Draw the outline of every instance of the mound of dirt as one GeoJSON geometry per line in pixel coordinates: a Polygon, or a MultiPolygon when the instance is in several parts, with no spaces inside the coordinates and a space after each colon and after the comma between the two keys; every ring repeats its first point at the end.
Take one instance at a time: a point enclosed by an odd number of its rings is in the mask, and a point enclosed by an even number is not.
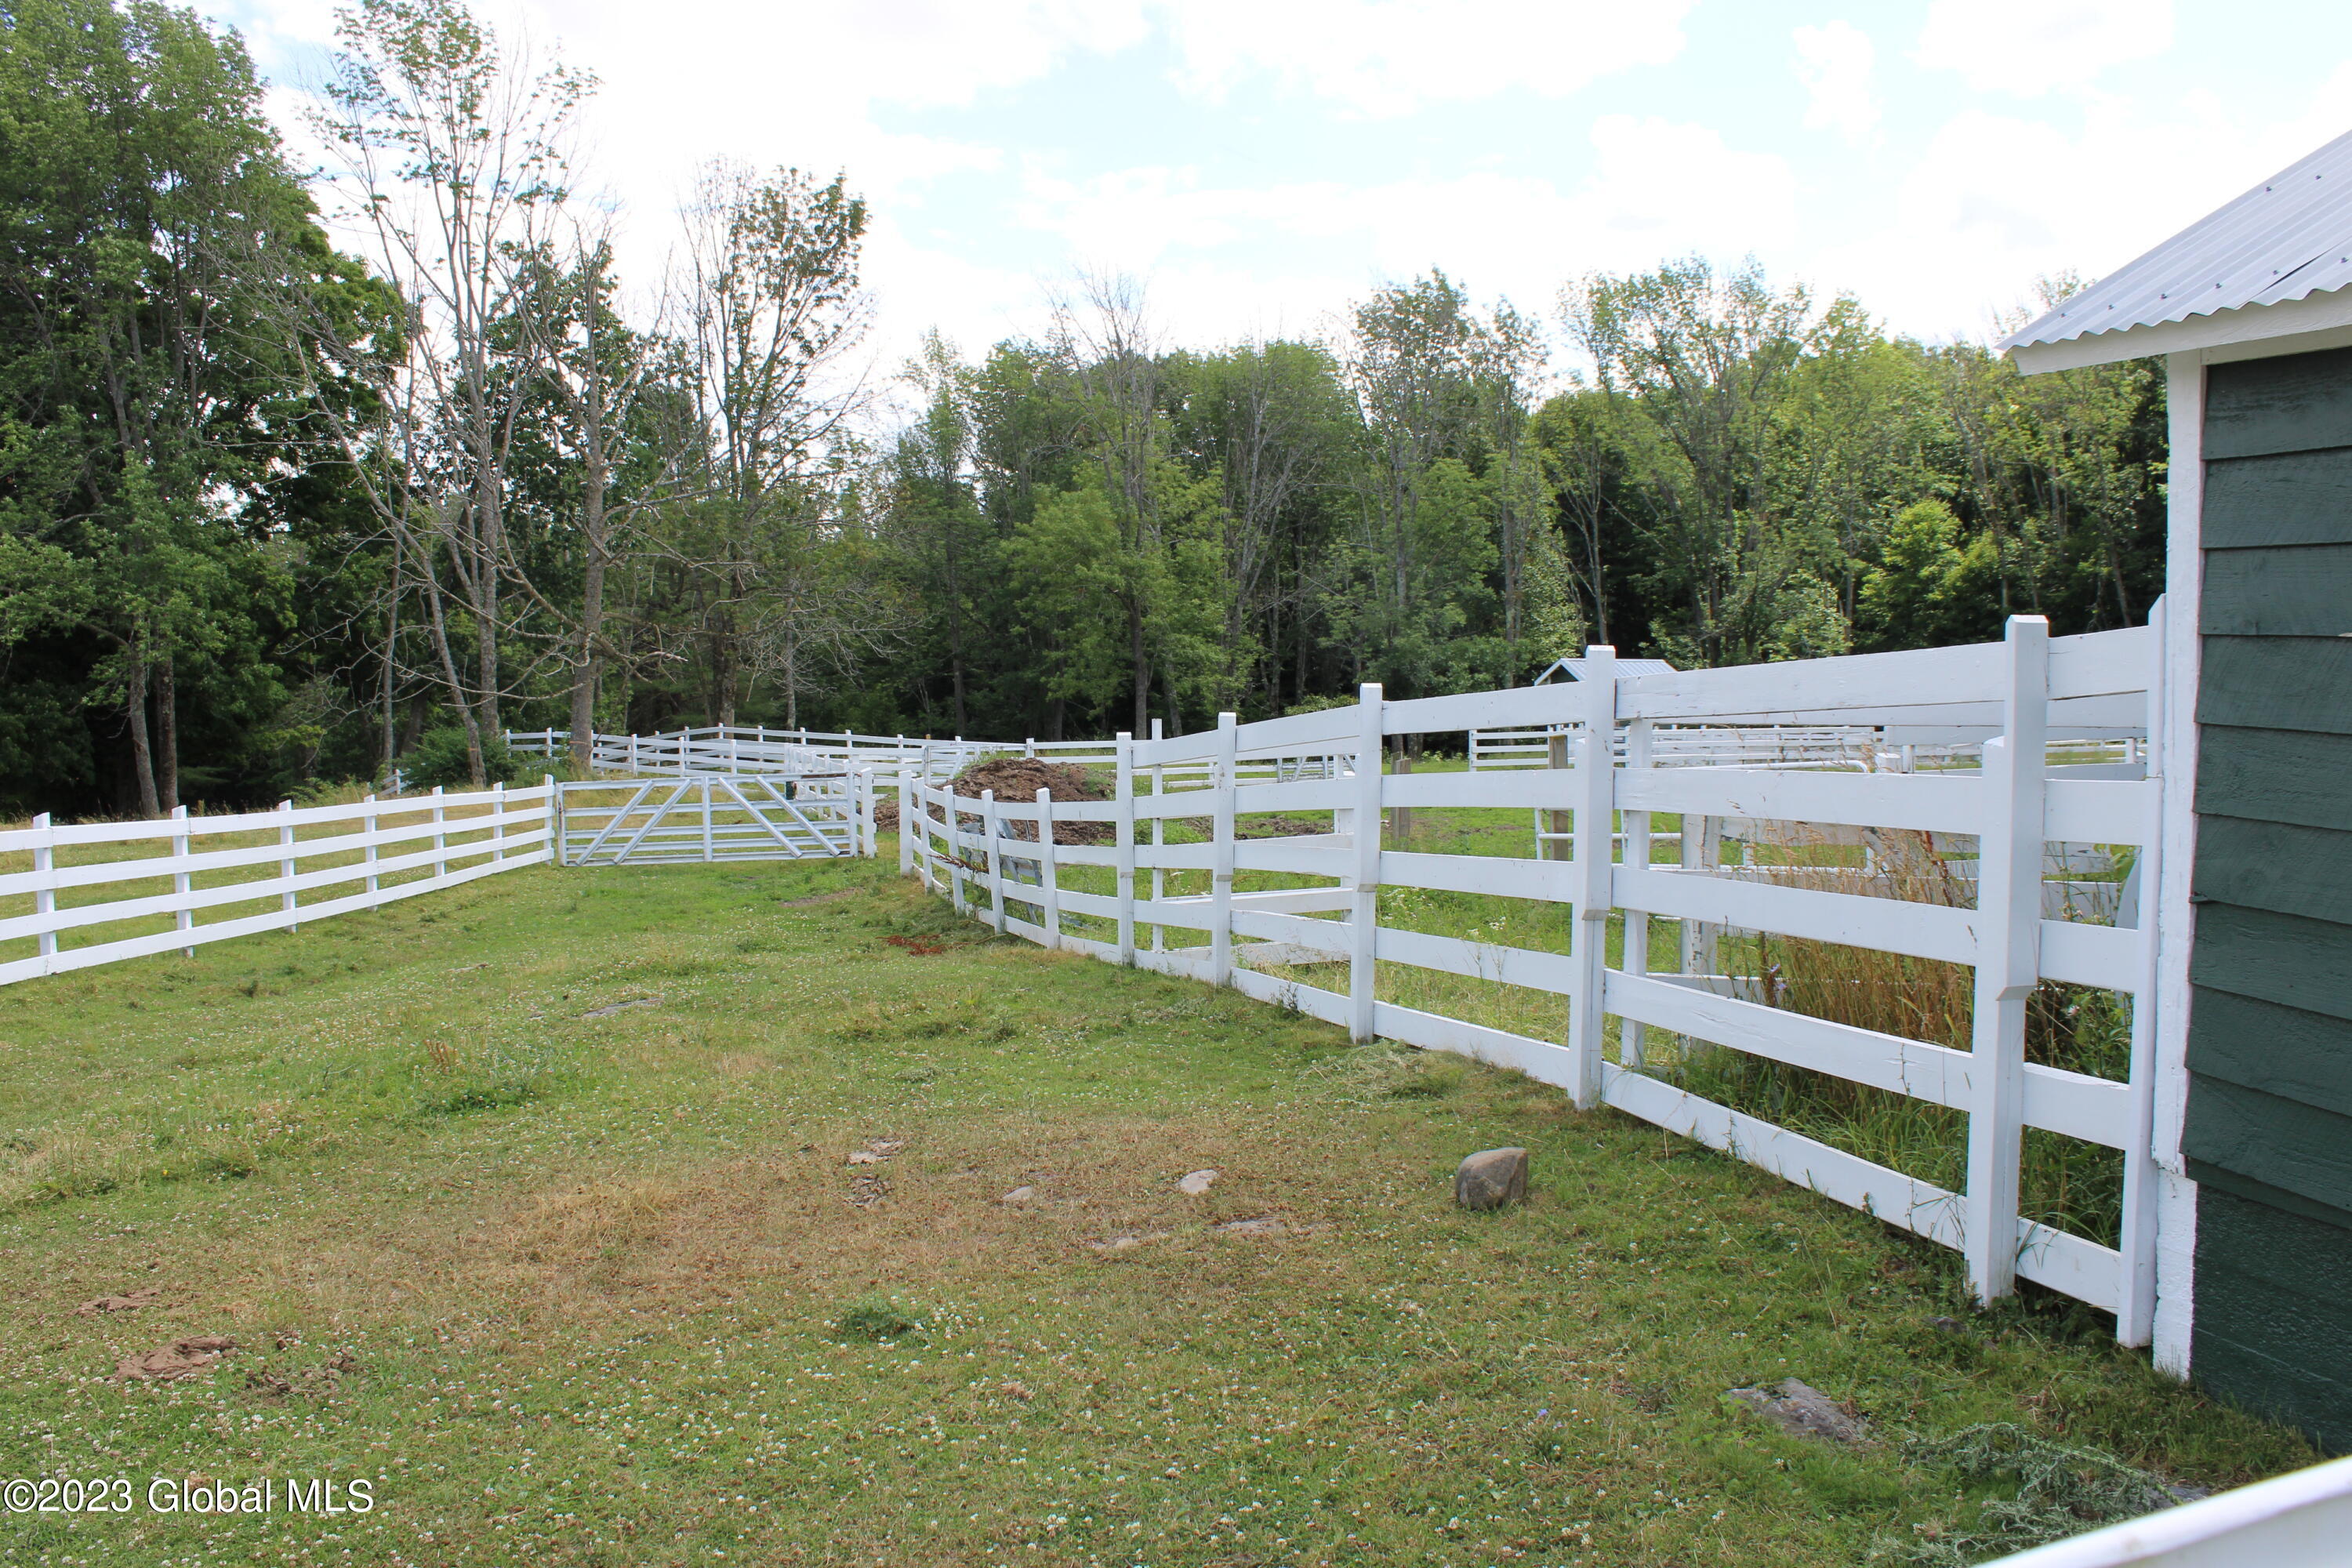
{"type": "Polygon", "coordinates": [[[999,800],[1033,800],[1039,788],[1050,790],[1055,799],[1092,801],[1110,798],[1111,789],[1087,768],[1076,764],[1051,763],[1041,759],[1004,757],[971,764],[954,778],[951,786],[957,794],[976,798],[984,791],[993,791],[999,800]]]}
{"type": "MultiPolygon", "coordinates": [[[[1097,801],[1110,798],[1111,788],[1084,767],[1031,758],[997,758],[971,765],[954,778],[950,787],[960,795],[975,798],[984,791],[993,791],[998,801],[1033,803],[1039,788],[1049,790],[1055,801],[1097,801]]],[[[1072,845],[1104,845],[1115,841],[1115,829],[1106,822],[1055,822],[1055,842],[1072,845]]],[[[1005,825],[1008,837],[1035,839],[1035,830],[1032,823],[1011,822],[1005,825]]]]}

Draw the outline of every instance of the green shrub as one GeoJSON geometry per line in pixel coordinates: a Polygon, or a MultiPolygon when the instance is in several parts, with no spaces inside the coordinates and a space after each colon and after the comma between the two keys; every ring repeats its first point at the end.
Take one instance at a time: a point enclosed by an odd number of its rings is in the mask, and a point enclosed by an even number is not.
{"type": "MultiPolygon", "coordinates": [[[[462,727],[452,725],[426,731],[398,762],[406,786],[413,790],[436,787],[463,788],[471,784],[466,734],[462,727]]],[[[503,735],[488,735],[484,737],[483,758],[486,784],[506,783],[511,784],[535,780],[544,769],[541,759],[517,756],[509,750],[503,735]]]]}

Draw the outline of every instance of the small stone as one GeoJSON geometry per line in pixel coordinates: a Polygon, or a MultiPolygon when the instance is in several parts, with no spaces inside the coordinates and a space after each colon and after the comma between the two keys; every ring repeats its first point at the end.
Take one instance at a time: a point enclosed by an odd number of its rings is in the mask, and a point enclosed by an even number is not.
{"type": "Polygon", "coordinates": [[[1790,1434],[1843,1444],[1857,1442],[1864,1436],[1864,1425],[1819,1391],[1794,1378],[1788,1378],[1771,1389],[1761,1387],[1738,1388],[1728,1391],[1728,1398],[1750,1406],[1790,1434]]]}
{"type": "Polygon", "coordinates": [[[854,1165],[863,1165],[878,1163],[881,1156],[868,1150],[852,1151],[847,1157],[847,1163],[854,1165]]]}
{"type": "Polygon", "coordinates": [[[1189,1173],[1181,1178],[1178,1184],[1179,1191],[1188,1195],[1197,1196],[1205,1194],[1220,1175],[1220,1172],[1214,1169],[1202,1169],[1189,1173]]]}
{"type": "Polygon", "coordinates": [[[1118,1236],[1100,1242],[1089,1244],[1093,1250],[1107,1256],[1119,1254],[1137,1249],[1148,1244],[1166,1239],[1172,1233],[1165,1232],[1147,1232],[1118,1236]]]}
{"type": "Polygon", "coordinates": [[[1964,1326],[1956,1319],[1944,1315],[1935,1315],[1927,1320],[1927,1326],[1937,1332],[1948,1335],[1957,1335],[1964,1332],[1964,1326]]]}
{"type": "Polygon", "coordinates": [[[1529,1159],[1526,1148],[1509,1147],[1479,1152],[1465,1158],[1458,1168],[1454,1183],[1454,1199],[1462,1208],[1476,1211],[1498,1209],[1525,1199],[1529,1159]]]}
{"type": "Polygon", "coordinates": [[[1211,1228],[1221,1234],[1245,1237],[1259,1238],[1312,1235],[1327,1227],[1317,1224],[1297,1224],[1274,1215],[1223,1222],[1211,1228]]]}
{"type": "Polygon", "coordinates": [[[1007,1192],[998,1201],[1003,1204],[1013,1205],[1023,1204],[1032,1201],[1036,1195],[1034,1187],[1028,1185],[1023,1185],[1007,1192]]]}

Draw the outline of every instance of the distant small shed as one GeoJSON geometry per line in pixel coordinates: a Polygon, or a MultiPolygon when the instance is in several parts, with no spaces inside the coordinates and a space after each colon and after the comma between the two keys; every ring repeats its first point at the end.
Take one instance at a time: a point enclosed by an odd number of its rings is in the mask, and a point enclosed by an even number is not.
{"type": "MultiPolygon", "coordinates": [[[[1666,661],[1654,658],[1620,658],[1614,661],[1615,679],[1622,680],[1649,675],[1675,673],[1675,668],[1666,661]]],[[[1560,658],[1544,671],[1534,678],[1530,684],[1548,684],[1561,680],[1573,682],[1584,679],[1585,660],[1581,658],[1560,658]]]]}
{"type": "Polygon", "coordinates": [[[2158,354],[2168,361],[2171,471],[2165,628],[2167,816],[2158,892],[2158,1099],[2153,1153],[2164,1170],[2155,1352],[2160,1365],[2303,1427],[2332,1450],[2352,1449],[2352,134],[2328,144],[2026,326],[2002,345],[2028,374],[2158,354]]]}

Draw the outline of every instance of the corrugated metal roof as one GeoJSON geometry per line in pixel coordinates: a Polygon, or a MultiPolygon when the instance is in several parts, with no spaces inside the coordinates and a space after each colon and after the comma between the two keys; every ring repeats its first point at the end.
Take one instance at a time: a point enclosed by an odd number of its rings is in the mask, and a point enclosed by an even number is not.
{"type": "Polygon", "coordinates": [[[2001,342],[2003,351],[2178,321],[2226,310],[2295,300],[2352,285],[2352,132],[2328,143],[2070,299],[2001,342]]]}
{"type": "MultiPolygon", "coordinates": [[[[1622,679],[1643,676],[1676,673],[1675,667],[1664,660],[1650,658],[1620,658],[1613,661],[1617,679],[1622,679]]],[[[1563,675],[1570,680],[1583,680],[1585,661],[1580,658],[1563,658],[1534,679],[1530,684],[1546,684],[1563,675]]]]}

